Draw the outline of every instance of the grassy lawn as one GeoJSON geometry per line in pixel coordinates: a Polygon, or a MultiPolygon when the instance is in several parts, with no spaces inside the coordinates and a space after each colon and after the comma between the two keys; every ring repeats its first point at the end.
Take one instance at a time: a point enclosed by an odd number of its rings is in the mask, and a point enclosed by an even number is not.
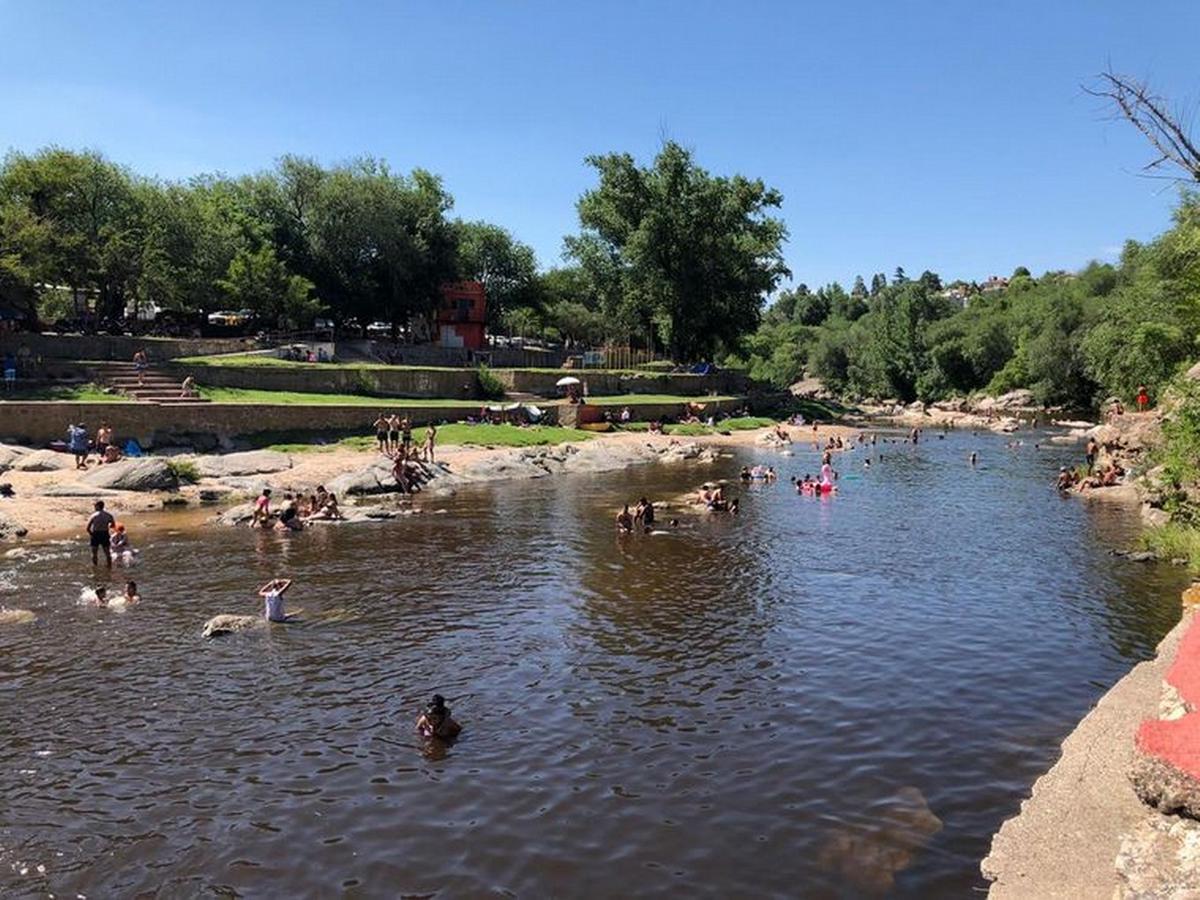
{"type": "MultiPolygon", "coordinates": [[[[712,427],[699,423],[675,424],[668,424],[664,426],[664,433],[671,435],[688,436],[692,437],[717,434],[731,431],[752,430],[775,425],[775,419],[763,417],[738,417],[728,419],[718,422],[716,426],[712,427]]],[[[649,423],[637,422],[621,426],[621,430],[643,432],[648,431],[649,423]]]]}
{"type": "MultiPolygon", "coordinates": [[[[555,426],[538,426],[522,427],[503,425],[454,423],[438,427],[437,446],[459,445],[505,447],[521,447],[554,445],[568,442],[590,440],[595,434],[580,430],[555,426]]],[[[350,436],[325,443],[299,441],[292,435],[263,433],[255,442],[263,448],[291,454],[307,452],[325,452],[338,448],[347,448],[357,450],[371,450],[377,446],[373,435],[350,436]]],[[[424,441],[425,428],[419,427],[414,430],[414,439],[424,441]]]]}
{"type": "Polygon", "coordinates": [[[657,394],[625,394],[627,395],[590,396],[586,398],[589,404],[604,406],[621,405],[633,405],[639,403],[668,404],[682,404],[690,402],[703,403],[714,401],[728,401],[736,398],[729,396],[688,396],[657,394]]]}
{"type": "Polygon", "coordinates": [[[486,402],[478,400],[411,398],[383,398],[362,395],[275,391],[235,388],[200,386],[199,391],[201,396],[213,402],[232,403],[293,404],[359,406],[378,408],[385,411],[396,408],[443,407],[457,407],[465,409],[477,409],[486,402]]]}
{"type": "MultiPolygon", "coordinates": [[[[326,368],[363,371],[388,371],[403,370],[426,371],[444,371],[448,368],[458,369],[463,367],[396,365],[374,362],[308,362],[284,359],[265,355],[243,354],[222,354],[217,355],[177,358],[170,362],[195,367],[265,367],[288,368],[326,368]]],[[[499,370],[558,374],[585,377],[589,374],[653,375],[663,373],[642,369],[598,369],[570,370],[558,368],[534,367],[494,367],[499,370]]]]}
{"type": "Polygon", "coordinates": [[[132,398],[118,393],[109,393],[93,383],[83,385],[65,385],[23,390],[19,388],[11,394],[0,393],[0,400],[27,401],[50,401],[92,403],[119,403],[132,402],[132,398]]]}

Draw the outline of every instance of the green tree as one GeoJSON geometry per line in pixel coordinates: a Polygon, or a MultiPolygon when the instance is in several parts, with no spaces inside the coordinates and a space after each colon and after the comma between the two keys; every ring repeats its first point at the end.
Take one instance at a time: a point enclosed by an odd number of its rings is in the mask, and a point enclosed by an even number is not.
{"type": "Polygon", "coordinates": [[[713,176],[697,165],[690,152],[674,142],[666,142],[649,168],[639,167],[629,154],[611,154],[587,158],[599,175],[599,185],[582,196],[577,204],[583,234],[567,240],[567,251],[601,283],[609,282],[619,295],[622,317],[645,333],[653,332],[677,361],[712,358],[719,349],[734,349],[758,324],[763,296],[773,290],[787,272],[780,249],[787,233],[783,222],[766,212],[781,205],[782,195],[755,179],[713,176]]]}
{"type": "Polygon", "coordinates": [[[498,324],[505,311],[522,306],[530,307],[538,305],[537,261],[532,248],[518,241],[504,228],[481,221],[467,222],[458,221],[457,225],[459,270],[465,279],[482,282],[486,292],[489,323],[498,324]]]}
{"type": "Polygon", "coordinates": [[[233,259],[225,276],[218,283],[230,306],[237,309],[249,309],[262,318],[296,330],[310,328],[313,317],[319,312],[320,304],[312,297],[312,284],[306,278],[289,273],[270,245],[264,245],[256,251],[240,250],[233,259]]]}

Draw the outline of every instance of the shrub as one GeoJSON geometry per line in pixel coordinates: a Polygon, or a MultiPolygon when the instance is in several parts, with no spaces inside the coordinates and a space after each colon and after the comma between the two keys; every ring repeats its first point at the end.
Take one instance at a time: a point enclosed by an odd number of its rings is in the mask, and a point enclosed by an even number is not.
{"type": "Polygon", "coordinates": [[[167,461],[167,465],[179,482],[191,484],[198,482],[201,476],[199,471],[194,462],[186,460],[172,459],[167,461]]]}
{"type": "Polygon", "coordinates": [[[489,370],[487,366],[481,364],[477,369],[477,377],[481,393],[485,399],[496,400],[504,397],[507,389],[504,383],[489,370]]]}

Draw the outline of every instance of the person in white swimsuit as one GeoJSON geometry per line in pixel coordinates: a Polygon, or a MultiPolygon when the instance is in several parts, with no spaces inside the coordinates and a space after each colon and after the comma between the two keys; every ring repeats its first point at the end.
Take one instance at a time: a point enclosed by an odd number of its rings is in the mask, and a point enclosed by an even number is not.
{"type": "Polygon", "coordinates": [[[266,619],[271,622],[286,622],[288,618],[284,611],[283,595],[292,585],[292,579],[274,579],[259,589],[259,596],[263,597],[265,602],[264,614],[266,619]]]}

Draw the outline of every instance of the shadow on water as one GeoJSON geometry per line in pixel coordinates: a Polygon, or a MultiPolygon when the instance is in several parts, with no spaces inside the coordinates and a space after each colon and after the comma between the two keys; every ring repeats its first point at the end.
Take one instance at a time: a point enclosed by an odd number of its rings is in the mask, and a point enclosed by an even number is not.
{"type": "Polygon", "coordinates": [[[1059,498],[1049,486],[1074,449],[1006,449],[1003,439],[959,433],[917,445],[883,444],[839,456],[840,495],[827,501],[798,497],[786,479],[818,470],[818,455],[802,444],[788,457],[749,448],[709,466],[646,466],[619,473],[508,483],[420,502],[450,514],[285,536],[237,530],[146,531],[137,577],[145,602],[120,614],[75,603],[94,576],[77,546],[44,547],[0,569],[0,604],[33,610],[38,621],[0,629],[0,735],[8,767],[0,781],[0,892],[7,895],[254,894],[658,894],[671,889],[701,895],[959,897],[978,885],[977,861],[1079,717],[1135,661],[1146,658],[1177,619],[1182,571],[1108,557],[1136,535],[1137,512],[1059,498]],[[612,519],[619,502],[673,496],[757,461],[777,465],[779,483],[742,489],[741,517],[678,514],[683,526],[661,535],[616,536],[612,519]],[[302,625],[202,641],[199,625],[216,613],[256,613],[258,584],[283,574],[297,579],[289,603],[306,611],[302,625]],[[429,748],[413,734],[413,719],[434,691],[444,694],[466,730],[453,746],[429,748]]]}

